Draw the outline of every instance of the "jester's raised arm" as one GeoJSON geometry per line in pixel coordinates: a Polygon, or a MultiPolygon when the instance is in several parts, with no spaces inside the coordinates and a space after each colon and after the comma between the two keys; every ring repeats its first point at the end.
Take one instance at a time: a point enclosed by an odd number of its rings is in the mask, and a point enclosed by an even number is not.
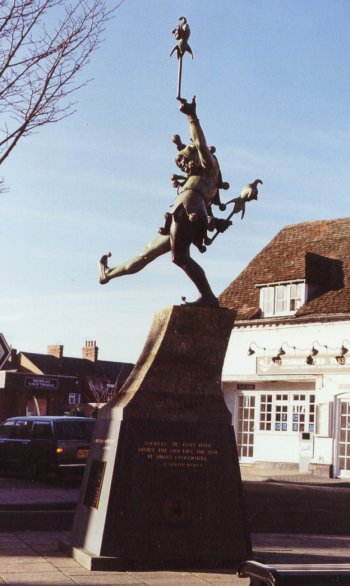
{"type": "Polygon", "coordinates": [[[184,98],[179,98],[180,106],[180,111],[188,116],[190,135],[192,141],[197,150],[200,159],[200,163],[203,168],[209,169],[217,166],[216,160],[207,144],[205,136],[200,124],[199,121],[196,110],[196,97],[194,96],[191,102],[187,102],[184,98]]]}

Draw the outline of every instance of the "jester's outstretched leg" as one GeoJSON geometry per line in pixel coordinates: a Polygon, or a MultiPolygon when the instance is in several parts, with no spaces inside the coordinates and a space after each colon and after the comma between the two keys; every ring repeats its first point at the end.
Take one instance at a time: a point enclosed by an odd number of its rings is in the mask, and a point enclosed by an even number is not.
{"type": "Polygon", "coordinates": [[[218,300],[211,289],[203,269],[190,257],[190,247],[197,232],[197,227],[194,222],[191,222],[184,207],[180,206],[173,215],[170,233],[170,237],[172,256],[172,261],[184,271],[192,281],[200,293],[200,297],[195,301],[189,303],[183,298],[186,304],[195,306],[206,307],[219,307],[218,300]]]}
{"type": "Polygon", "coordinates": [[[100,284],[106,284],[112,279],[126,275],[133,274],[142,270],[147,265],[158,257],[170,251],[170,235],[159,235],[152,240],[151,240],[140,254],[115,267],[108,267],[108,259],[111,255],[111,253],[102,256],[99,262],[99,280],[100,284]]]}

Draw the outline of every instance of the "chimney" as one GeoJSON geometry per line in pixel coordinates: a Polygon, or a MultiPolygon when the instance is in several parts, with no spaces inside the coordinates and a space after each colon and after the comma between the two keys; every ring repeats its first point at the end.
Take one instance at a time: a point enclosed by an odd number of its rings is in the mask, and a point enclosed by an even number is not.
{"type": "Polygon", "coordinates": [[[11,366],[11,368],[17,368],[17,362],[18,364],[17,355],[17,351],[16,349],[11,347],[11,353],[9,358],[8,361],[11,366]]]}
{"type": "Polygon", "coordinates": [[[89,360],[93,362],[96,362],[98,358],[98,348],[96,345],[96,341],[86,341],[85,343],[85,347],[82,348],[82,355],[83,359],[85,359],[89,360]]]}
{"type": "Polygon", "coordinates": [[[59,359],[63,357],[63,350],[64,346],[62,345],[50,345],[49,347],[48,345],[47,351],[48,355],[54,356],[59,359]]]}

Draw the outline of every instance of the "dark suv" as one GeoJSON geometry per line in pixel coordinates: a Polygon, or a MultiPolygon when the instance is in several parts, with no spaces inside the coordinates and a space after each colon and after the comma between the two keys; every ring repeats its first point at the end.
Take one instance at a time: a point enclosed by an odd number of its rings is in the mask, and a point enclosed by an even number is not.
{"type": "Polygon", "coordinates": [[[64,416],[29,416],[27,417],[15,417],[5,420],[0,426],[0,467],[5,468],[19,468],[28,476],[34,476],[41,472],[55,472],[65,469],[83,469],[87,460],[95,419],[91,418],[64,416]]]}

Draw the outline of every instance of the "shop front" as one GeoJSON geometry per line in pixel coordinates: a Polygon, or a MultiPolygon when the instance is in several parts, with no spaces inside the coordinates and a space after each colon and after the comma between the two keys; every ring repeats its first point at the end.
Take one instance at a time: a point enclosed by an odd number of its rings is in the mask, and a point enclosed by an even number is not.
{"type": "Polygon", "coordinates": [[[225,400],[233,415],[240,464],[263,464],[270,465],[277,470],[293,470],[304,473],[314,472],[321,475],[345,478],[350,478],[350,392],[341,392],[342,384],[333,377],[315,377],[314,380],[294,381],[224,382],[225,400]]]}
{"type": "Polygon", "coordinates": [[[234,421],[239,457],[241,464],[246,464],[258,462],[279,463],[281,469],[286,464],[300,471],[305,470],[313,456],[314,437],[316,426],[316,408],[315,381],[292,382],[270,381],[264,382],[226,383],[224,389],[226,400],[234,415],[234,421]]]}
{"type": "Polygon", "coordinates": [[[70,395],[77,395],[80,388],[80,383],[76,377],[41,375],[36,375],[7,371],[1,371],[0,375],[0,421],[12,416],[25,415],[63,415],[69,405],[70,395]]]}

